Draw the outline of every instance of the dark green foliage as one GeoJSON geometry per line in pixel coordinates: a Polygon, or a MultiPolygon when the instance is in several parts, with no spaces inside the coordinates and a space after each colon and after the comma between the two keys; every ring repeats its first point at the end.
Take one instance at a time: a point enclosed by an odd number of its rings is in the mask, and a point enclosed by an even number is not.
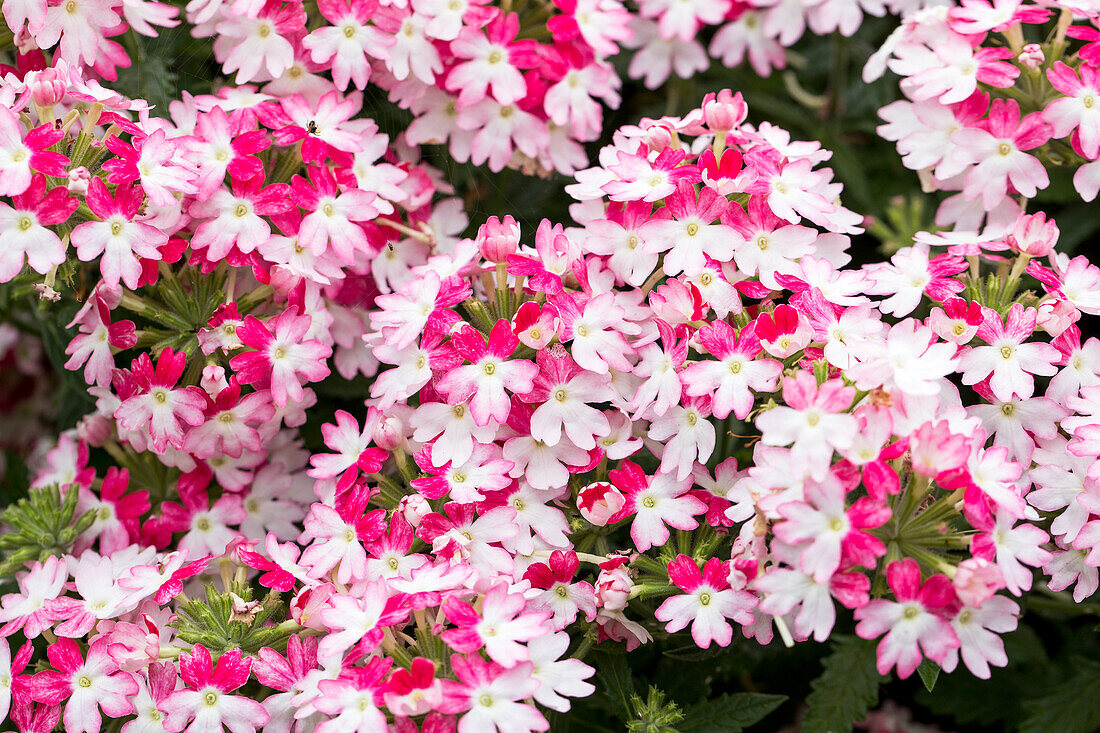
{"type": "Polygon", "coordinates": [[[808,709],[802,720],[803,733],[839,733],[852,730],[854,723],[864,719],[866,712],[878,702],[880,677],[876,668],[876,643],[853,637],[835,637],[831,654],[823,660],[824,671],[812,684],[813,691],[807,698],[808,709]]]}
{"type": "Polygon", "coordinates": [[[696,705],[686,710],[684,722],[678,726],[679,733],[738,733],[758,723],[775,710],[788,698],[784,695],[779,695],[756,693],[738,693],[730,695],[725,695],[696,705]]]}

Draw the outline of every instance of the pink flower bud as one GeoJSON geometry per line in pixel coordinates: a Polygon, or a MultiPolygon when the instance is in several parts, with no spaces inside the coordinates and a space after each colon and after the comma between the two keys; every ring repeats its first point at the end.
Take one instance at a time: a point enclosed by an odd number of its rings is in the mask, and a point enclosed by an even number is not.
{"type": "Polygon", "coordinates": [[[79,166],[68,171],[69,182],[67,186],[67,190],[72,193],[79,195],[84,195],[88,192],[88,187],[91,175],[88,169],[83,166],[79,166]]]}
{"type": "Polygon", "coordinates": [[[1037,326],[1054,338],[1059,336],[1074,323],[1080,319],[1081,313],[1071,302],[1064,300],[1049,300],[1038,305],[1037,312],[1037,326]]]}
{"type": "Polygon", "coordinates": [[[113,437],[113,428],[110,420],[104,416],[92,414],[84,417],[77,423],[77,431],[79,438],[91,446],[101,446],[113,437]]]}
{"type": "Polygon", "coordinates": [[[54,68],[48,68],[35,73],[29,84],[34,103],[43,108],[50,108],[61,102],[64,98],[67,90],[67,83],[54,68]]]}
{"type": "Polygon", "coordinates": [[[426,498],[418,494],[411,494],[400,499],[396,509],[413,528],[418,527],[424,517],[433,511],[426,498]]]}
{"type": "Polygon", "coordinates": [[[137,672],[158,658],[160,650],[159,637],[155,629],[126,622],[117,622],[106,636],[107,640],[106,651],[116,665],[125,672],[137,672]]]}
{"type": "Polygon", "coordinates": [[[487,222],[480,227],[477,236],[477,241],[482,255],[486,260],[496,263],[506,263],[508,256],[516,253],[520,237],[520,227],[511,215],[504,217],[503,222],[495,216],[489,218],[487,222]]]}
{"type": "Polygon", "coordinates": [[[715,132],[727,132],[739,126],[747,116],[747,107],[740,93],[733,95],[729,89],[721,90],[717,95],[708,95],[704,98],[702,109],[705,122],[710,129],[715,132]]]}
{"type": "Polygon", "coordinates": [[[35,40],[34,36],[30,31],[28,26],[24,25],[15,33],[13,40],[13,44],[21,54],[27,54],[39,48],[35,40]]]}
{"type": "Polygon", "coordinates": [[[212,397],[216,397],[228,384],[225,375],[225,371],[223,367],[216,365],[209,365],[204,367],[200,381],[201,387],[212,397]]]}
{"type": "Polygon", "coordinates": [[[670,129],[660,124],[654,124],[646,130],[645,141],[650,149],[654,151],[664,150],[670,147],[672,143],[672,133],[670,129]]]}
{"type": "Polygon", "coordinates": [[[1033,43],[1029,43],[1024,46],[1021,52],[1018,56],[1018,61],[1027,68],[1033,70],[1038,68],[1045,62],[1045,56],[1039,44],[1033,43]]]}
{"type": "Polygon", "coordinates": [[[604,526],[609,522],[610,518],[619,512],[625,504],[625,498],[619,490],[607,482],[595,482],[581,489],[578,495],[577,506],[583,518],[590,523],[596,526],[604,526]]]}
{"type": "Polygon", "coordinates": [[[291,602],[290,607],[291,616],[299,625],[319,631],[328,631],[320,618],[320,612],[331,607],[329,600],[336,592],[335,587],[328,583],[310,588],[303,588],[291,602]]]}
{"type": "Polygon", "coordinates": [[[998,565],[979,558],[970,558],[959,563],[953,582],[958,597],[965,605],[974,607],[979,606],[1005,585],[1003,574],[998,565]]]}
{"type": "Polygon", "coordinates": [[[391,452],[399,448],[405,441],[405,426],[401,419],[395,416],[390,416],[384,418],[377,423],[372,434],[373,443],[384,451],[391,452]]]}
{"type": "Polygon", "coordinates": [[[595,586],[597,601],[598,605],[608,611],[621,611],[626,607],[630,593],[634,585],[628,567],[624,565],[620,565],[609,570],[602,570],[595,586]]]}
{"type": "Polygon", "coordinates": [[[1017,220],[1011,233],[1006,236],[1006,242],[1013,250],[1035,257],[1042,257],[1050,254],[1058,240],[1060,231],[1053,220],[1047,221],[1044,213],[1040,212],[1032,215],[1023,214],[1017,220]]]}

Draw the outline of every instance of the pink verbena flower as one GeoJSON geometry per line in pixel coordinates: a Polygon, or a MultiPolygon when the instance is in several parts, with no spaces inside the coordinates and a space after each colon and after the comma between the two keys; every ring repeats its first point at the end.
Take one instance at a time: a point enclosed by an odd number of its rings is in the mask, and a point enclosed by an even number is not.
{"type": "Polygon", "coordinates": [[[240,650],[232,649],[222,653],[215,667],[208,649],[197,643],[191,651],[181,653],[179,668],[186,688],[174,692],[161,702],[160,709],[165,713],[164,728],[171,733],[185,730],[189,733],[217,730],[224,726],[234,733],[253,733],[268,721],[269,715],[260,703],[243,696],[228,694],[247,683],[252,665],[252,657],[242,657],[240,650]]]}
{"type": "Polygon", "coordinates": [[[855,611],[857,635],[865,639],[874,639],[885,633],[877,648],[877,668],[880,674],[887,674],[896,664],[899,677],[907,679],[916,669],[924,656],[942,664],[951,650],[961,646],[957,635],[943,614],[956,597],[950,581],[943,575],[934,575],[922,584],[920,568],[915,560],[907,558],[891,563],[887,570],[887,579],[897,601],[878,599],[855,611]]]}
{"type": "Polygon", "coordinates": [[[80,648],[73,639],[61,638],[47,648],[46,653],[50,662],[56,669],[39,672],[25,683],[26,691],[31,699],[49,704],[65,703],[64,722],[66,733],[100,733],[103,713],[112,718],[120,718],[133,712],[133,706],[127,698],[138,693],[138,686],[131,673],[121,671],[107,652],[107,640],[102,638],[92,643],[88,650],[87,659],[82,658],[80,648]]]}
{"type": "Polygon", "coordinates": [[[290,402],[301,402],[304,398],[303,384],[326,378],[330,372],[326,361],[332,354],[332,348],[314,339],[305,339],[313,318],[307,314],[299,315],[298,306],[291,306],[265,323],[252,316],[246,316],[243,325],[237,329],[237,334],[243,343],[254,350],[233,356],[231,366],[238,371],[238,379],[245,384],[253,384],[260,388],[270,386],[273,403],[282,409],[290,402]]]}
{"type": "Polygon", "coordinates": [[[168,447],[179,448],[183,446],[184,434],[181,422],[193,426],[201,425],[204,420],[203,410],[206,404],[204,393],[195,386],[175,387],[186,367],[186,354],[173,352],[172,348],[166,348],[159,354],[155,370],[147,353],[141,353],[133,363],[132,378],[135,392],[121,402],[113,415],[124,429],[147,435],[154,450],[163,453],[168,447]]]}
{"type": "Polygon", "coordinates": [[[113,197],[100,178],[93,178],[89,184],[85,202],[99,220],[85,222],[74,229],[70,238],[76,246],[79,259],[86,262],[103,255],[100,264],[103,279],[111,286],[123,281],[129,289],[137,289],[142,272],[139,257],[151,260],[162,260],[159,248],[168,242],[168,235],[150,224],[134,220],[143,201],[143,190],[127,183],[118,185],[113,197]]]}
{"type": "Polygon", "coordinates": [[[508,321],[501,318],[493,327],[487,339],[470,326],[465,326],[452,336],[452,346],[471,363],[454,369],[442,377],[438,383],[438,390],[447,395],[449,403],[456,404],[469,400],[469,407],[477,425],[486,426],[490,419],[502,422],[507,420],[510,409],[510,402],[505,389],[517,394],[525,394],[533,388],[533,382],[540,368],[528,361],[508,358],[520,345],[508,321]]]}
{"type": "Polygon", "coordinates": [[[730,588],[728,563],[710,557],[701,571],[694,559],[682,554],[668,564],[670,580],[686,594],[667,598],[655,613],[656,619],[666,623],[667,632],[676,632],[691,624],[691,637],[700,648],[708,648],[712,641],[724,647],[732,642],[732,629],[726,618],[744,625],[753,623],[751,611],[758,599],[750,592],[730,588]]]}
{"type": "Polygon", "coordinates": [[[12,206],[0,201],[0,282],[7,282],[15,278],[23,268],[25,262],[38,273],[44,274],[66,261],[66,246],[52,229],[47,228],[67,221],[80,203],[68,194],[66,188],[59,186],[47,190],[46,178],[40,174],[34,174],[25,191],[12,197],[12,206]]]}
{"type": "Polygon", "coordinates": [[[985,320],[976,333],[987,345],[972,348],[962,355],[959,363],[963,384],[974,385],[988,377],[990,390],[999,400],[1008,402],[1014,395],[1027,400],[1034,392],[1034,375],[1053,376],[1061,355],[1052,345],[1042,342],[1026,342],[1036,330],[1037,310],[1015,303],[1010,308],[1003,323],[999,314],[989,309],[984,310],[985,320]]]}

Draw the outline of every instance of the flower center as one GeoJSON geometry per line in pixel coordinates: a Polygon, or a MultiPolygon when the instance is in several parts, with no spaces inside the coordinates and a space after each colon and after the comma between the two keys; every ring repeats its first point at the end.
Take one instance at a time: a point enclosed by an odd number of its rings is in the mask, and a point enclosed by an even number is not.
{"type": "Polygon", "coordinates": [[[33,227],[33,220],[28,216],[21,216],[18,222],[18,228],[22,231],[27,231],[33,227]]]}
{"type": "Polygon", "coordinates": [[[565,402],[567,398],[567,394],[565,390],[560,388],[554,392],[554,397],[557,401],[561,402],[565,402]]]}
{"type": "Polygon", "coordinates": [[[1004,156],[1008,156],[1012,151],[1012,146],[1006,142],[1002,142],[998,147],[998,151],[999,155],[1004,156]]]}
{"type": "Polygon", "coordinates": [[[484,707],[491,707],[493,704],[493,698],[488,694],[482,694],[479,698],[479,704],[484,707]]]}
{"type": "Polygon", "coordinates": [[[154,400],[160,404],[166,404],[168,397],[166,390],[158,390],[153,393],[154,400]]]}
{"type": "Polygon", "coordinates": [[[1013,350],[1011,346],[1005,345],[1000,348],[1000,353],[1005,360],[1010,359],[1013,354],[1013,350]]]}
{"type": "Polygon", "coordinates": [[[237,217],[245,217],[248,213],[248,206],[243,203],[239,203],[235,208],[234,212],[237,217]]]}
{"type": "Polygon", "coordinates": [[[712,599],[711,594],[707,592],[699,593],[698,600],[701,606],[708,606],[712,599]]]}
{"type": "Polygon", "coordinates": [[[492,362],[484,364],[484,372],[487,376],[491,376],[495,374],[496,369],[496,365],[492,362]]]}
{"type": "Polygon", "coordinates": [[[90,677],[86,675],[82,675],[77,678],[77,683],[79,687],[84,688],[90,688],[92,685],[92,681],[90,677]]]}
{"type": "Polygon", "coordinates": [[[123,227],[121,222],[117,221],[113,221],[110,226],[110,229],[113,236],[119,236],[122,231],[123,227]]]}
{"type": "Polygon", "coordinates": [[[642,501],[642,505],[646,508],[651,509],[656,506],[656,501],[653,497],[647,496],[642,501]]]}
{"type": "Polygon", "coordinates": [[[634,250],[639,246],[640,242],[639,238],[635,235],[632,235],[628,238],[627,243],[629,249],[634,250]]]}
{"type": "Polygon", "coordinates": [[[196,521],[196,525],[195,525],[198,530],[203,532],[208,531],[211,527],[210,521],[206,518],[201,518],[196,521]]]}
{"type": "Polygon", "coordinates": [[[756,244],[759,249],[763,251],[767,249],[769,244],[767,236],[760,235],[756,240],[756,244]]]}
{"type": "Polygon", "coordinates": [[[699,225],[693,222],[694,223],[689,223],[686,227],[686,231],[688,235],[693,237],[697,235],[699,231],[699,225]]]}
{"type": "Polygon", "coordinates": [[[350,25],[346,25],[343,29],[343,33],[346,38],[350,39],[355,36],[356,30],[354,26],[350,25]]]}
{"type": "Polygon", "coordinates": [[[496,64],[501,62],[503,58],[502,53],[498,50],[494,50],[488,55],[487,60],[489,64],[496,64]]]}
{"type": "Polygon", "coordinates": [[[564,584],[559,584],[555,590],[556,595],[563,599],[568,598],[568,589],[564,584]]]}
{"type": "Polygon", "coordinates": [[[1001,406],[1001,413],[1007,417],[1014,415],[1015,406],[1011,403],[1006,403],[1001,406]]]}
{"type": "Polygon", "coordinates": [[[913,606],[908,606],[903,613],[904,618],[908,620],[913,620],[919,615],[920,611],[917,607],[913,606]]]}
{"type": "Polygon", "coordinates": [[[217,693],[212,691],[208,691],[203,697],[204,702],[208,706],[213,706],[217,703],[218,697],[217,693]]]}
{"type": "Polygon", "coordinates": [[[258,35],[262,38],[266,38],[270,35],[272,30],[270,25],[265,23],[259,26],[257,30],[258,35]]]}

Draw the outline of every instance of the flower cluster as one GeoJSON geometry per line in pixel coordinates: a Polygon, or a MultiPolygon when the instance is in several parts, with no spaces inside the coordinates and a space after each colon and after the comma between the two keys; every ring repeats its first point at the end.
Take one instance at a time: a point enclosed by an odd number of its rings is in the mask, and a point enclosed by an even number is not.
{"type": "MultiPolygon", "coordinates": [[[[848,249],[865,220],[842,204],[827,150],[768,123],[750,124],[743,97],[723,89],[683,116],[645,119],[617,130],[592,167],[561,151],[599,132],[591,94],[615,87],[604,59],[627,34],[619,3],[560,3],[545,23],[556,43],[534,44],[516,15],[480,3],[322,3],[313,22],[298,3],[190,3],[196,33],[216,34],[215,55],[244,85],[174,102],[166,119],[103,87],[62,56],[40,71],[19,68],[0,89],[0,283],[41,309],[60,308],[62,295],[81,294],[63,349],[94,405],[35,465],[31,495],[4,511],[3,565],[16,575],[0,604],[0,710],[22,731],[99,732],[107,719],[125,719],[122,731],[539,731],[594,689],[585,655],[600,643],[632,649],[686,630],[697,647],[825,641],[841,623],[877,644],[879,672],[909,677],[925,659],[984,678],[1008,661],[1000,635],[1016,628],[1021,596],[1039,583],[1083,601],[1097,591],[1100,547],[1100,341],[1082,336],[1081,319],[1100,314],[1100,267],[1058,252],[1058,224],[1014,201],[1030,168],[969,163],[978,193],[962,201],[1006,217],[999,230],[922,233],[886,261],[855,267],[848,249]],[[493,217],[466,238],[467,214],[438,173],[359,114],[368,78],[421,110],[406,138],[449,136],[453,154],[502,168],[520,154],[574,174],[570,227],[544,220],[529,233],[512,216],[493,217]]],[[[976,115],[951,144],[976,156],[996,129],[1023,152],[1055,122],[1014,116],[1019,101],[971,90],[959,103],[976,115]]],[[[705,3],[693,10],[643,4],[642,14],[676,39],[722,19],[705,3]]],[[[951,24],[986,22],[982,2],[935,16],[951,24]]],[[[995,82],[1011,77],[1005,57],[979,51],[995,82]]],[[[897,59],[912,51],[924,20],[906,26],[897,59]]],[[[840,11],[820,6],[824,29],[840,11]]]]}
{"type": "MultiPolygon", "coordinates": [[[[888,69],[901,76],[901,89],[906,98],[883,107],[879,113],[886,123],[878,128],[883,137],[896,142],[906,167],[919,172],[925,189],[955,192],[940,205],[936,224],[974,232],[985,227],[992,240],[1002,236],[1025,207],[1024,203],[1052,184],[1047,169],[1067,168],[1074,171],[1073,186],[1085,201],[1093,201],[1100,186],[1100,119],[1092,109],[1100,93],[1097,16],[1093,11],[1062,9],[1056,18],[1048,5],[1025,2],[966,1],[960,6],[930,8],[911,14],[865,67],[864,79],[876,78],[888,69]]],[[[1042,247],[1028,254],[1047,254],[1042,247]]]]}

